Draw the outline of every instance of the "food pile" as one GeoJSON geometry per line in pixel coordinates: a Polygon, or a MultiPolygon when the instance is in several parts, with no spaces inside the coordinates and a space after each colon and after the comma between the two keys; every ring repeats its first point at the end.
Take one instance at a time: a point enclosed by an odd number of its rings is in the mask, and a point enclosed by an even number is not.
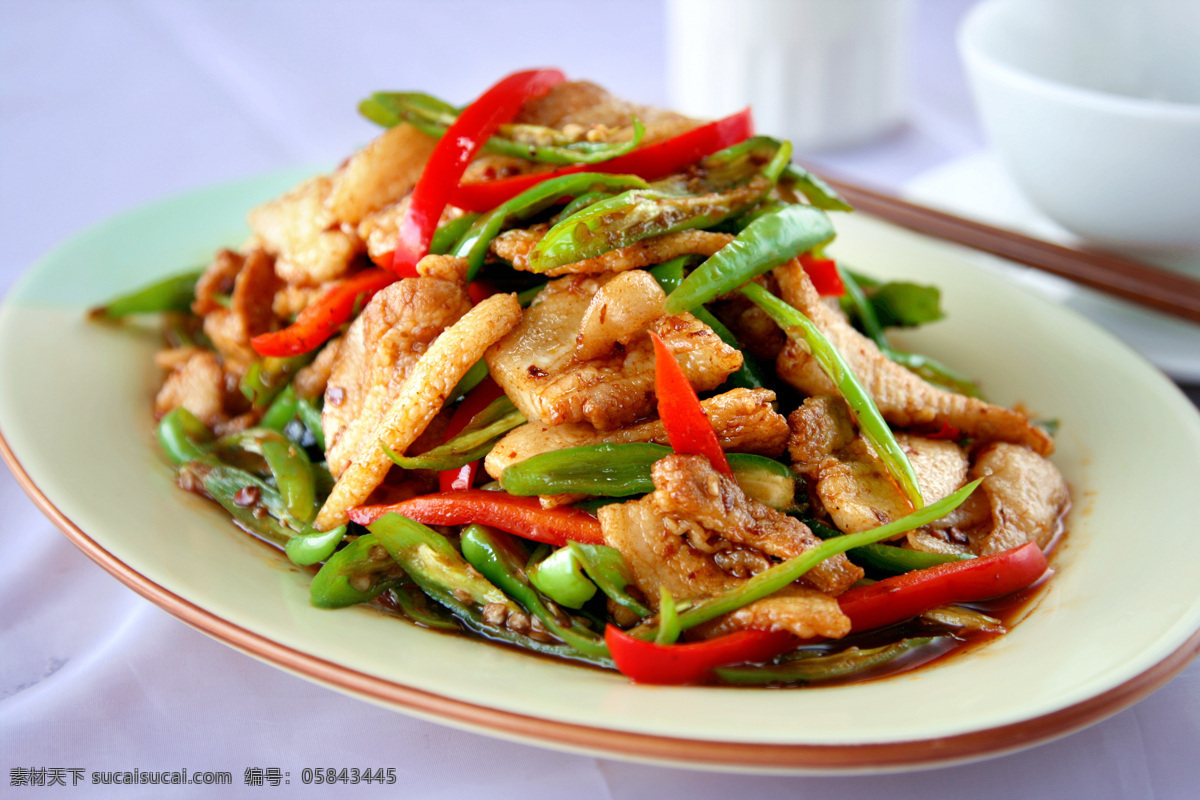
{"type": "Polygon", "coordinates": [[[464,109],[417,92],[376,93],[359,110],[386,130],[338,167],[249,212],[250,238],[237,250],[222,250],[202,273],[176,277],[97,309],[97,317],[163,311],[168,345],[156,358],[166,377],[155,401],[159,442],[178,470],[178,484],[219,502],[239,526],[283,548],[292,562],[314,568],[311,602],[326,609],[371,602],[428,628],[457,631],[565,659],[613,668],[638,682],[794,685],[863,678],[927,661],[978,637],[1003,633],[1003,622],[969,604],[1016,592],[1038,582],[1070,499],[1047,429],[1022,412],[987,403],[973,383],[932,359],[893,347],[887,329],[933,322],[940,314],[937,289],[910,283],[879,283],[828,258],[834,215],[851,210],[825,183],[793,163],[788,142],[753,134],[749,110],[712,123],[624,102],[591,83],[568,81],[555,69],[508,75],[464,109]]]}

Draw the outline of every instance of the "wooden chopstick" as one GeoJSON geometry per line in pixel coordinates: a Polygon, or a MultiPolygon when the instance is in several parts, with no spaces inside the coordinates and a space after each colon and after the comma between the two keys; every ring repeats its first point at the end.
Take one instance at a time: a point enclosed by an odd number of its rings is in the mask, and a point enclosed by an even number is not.
{"type": "Polygon", "coordinates": [[[921,233],[961,244],[1066,278],[1088,287],[1195,323],[1200,324],[1200,282],[1184,275],[1107,253],[1074,249],[949,214],[853,183],[825,178],[827,182],[858,210],[921,233]]]}

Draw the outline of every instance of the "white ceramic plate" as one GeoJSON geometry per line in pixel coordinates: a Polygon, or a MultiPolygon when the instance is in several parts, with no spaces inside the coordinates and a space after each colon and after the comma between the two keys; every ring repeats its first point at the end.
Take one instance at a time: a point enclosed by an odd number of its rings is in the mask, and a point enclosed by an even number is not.
{"type": "MultiPolygon", "coordinates": [[[[1187,382],[1200,382],[1200,326],[1143,308],[1036,270],[981,253],[974,253],[971,260],[989,267],[998,268],[1011,279],[1076,311],[1118,337],[1174,378],[1187,382]]],[[[1046,217],[1021,192],[992,153],[984,152],[966,156],[921,174],[906,185],[905,192],[914,201],[994,225],[1013,229],[1035,237],[1074,247],[1083,245],[1082,240],[1046,217]]],[[[1173,268],[1200,277],[1200,261],[1164,263],[1164,267],[1173,268]]]]}
{"type": "Polygon", "coordinates": [[[1121,709],[1168,680],[1200,651],[1200,539],[1194,531],[1194,493],[1200,482],[1200,417],[1172,385],[1123,345],[1083,320],[966,262],[963,252],[861,217],[842,218],[837,250],[845,262],[882,277],[905,276],[941,285],[951,317],[904,341],[980,377],[992,398],[1062,420],[1056,461],[1075,490],[1069,537],[1052,559],[1059,573],[1016,630],[978,652],[897,677],[857,685],[792,691],[634,686],[613,674],[565,665],[410,626],[363,608],[321,612],[308,604],[306,575],[232,527],[220,509],[178,489],[153,440],[149,406],[159,377],[150,360],[158,340],[153,330],[86,323],[84,308],[135,285],[204,262],[215,247],[240,242],[244,210],[292,185],[301,173],[272,175],[190,194],[130,213],[83,234],[42,260],[11,293],[0,312],[0,427],[6,460],[33,497],[78,546],[129,586],[201,630],[269,663],[357,696],[444,723],[554,748],[702,768],[819,773],[917,768],[996,755],[1065,734],[1121,709]]]}

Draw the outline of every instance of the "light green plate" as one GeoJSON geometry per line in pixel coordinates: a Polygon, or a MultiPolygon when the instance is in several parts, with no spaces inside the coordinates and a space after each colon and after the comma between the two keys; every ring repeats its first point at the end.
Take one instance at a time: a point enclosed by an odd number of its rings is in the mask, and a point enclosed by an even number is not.
{"type": "Polygon", "coordinates": [[[1170,382],[1121,344],[1081,319],[968,264],[958,250],[860,216],[840,217],[836,253],[847,265],[881,277],[904,277],[940,285],[951,317],[903,341],[982,379],[990,398],[1062,420],[1055,461],[1072,485],[1075,501],[1068,538],[1052,559],[1058,573],[1026,619],[1013,632],[980,651],[907,674],[863,684],[791,691],[633,686],[617,675],[565,665],[404,624],[366,609],[319,611],[307,603],[307,575],[230,525],[218,508],[178,489],[153,440],[150,407],[160,377],[150,361],[159,341],[152,326],[105,326],[84,321],[85,308],[152,279],[203,264],[215,248],[241,242],[246,209],[292,185],[302,173],[292,171],[212,188],[131,212],[82,234],[41,260],[8,296],[0,313],[0,426],[7,461],[32,496],[77,545],[122,581],[196,627],[256,657],[351,694],[444,723],[555,748],[693,767],[808,773],[906,769],[980,758],[1054,738],[1114,713],[1164,683],[1200,651],[1200,546],[1194,502],[1200,482],[1200,416],[1170,382]]]}

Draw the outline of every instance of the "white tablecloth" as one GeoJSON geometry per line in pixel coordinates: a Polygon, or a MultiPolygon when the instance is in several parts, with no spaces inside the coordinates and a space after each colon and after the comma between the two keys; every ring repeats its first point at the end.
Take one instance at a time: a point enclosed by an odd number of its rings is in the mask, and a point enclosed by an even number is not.
{"type": "MultiPolygon", "coordinates": [[[[1200,665],[1194,664],[1153,696],[1085,731],[1025,752],[966,766],[891,776],[827,778],[748,777],[666,769],[552,752],[424,722],[351,699],[264,665],[202,635],[130,592],[77,551],[31,503],[8,472],[0,469],[0,754],[2,796],[192,797],[307,797],[328,793],[295,780],[303,767],[395,767],[399,783],[338,788],[343,796],[583,798],[686,797],[773,797],[1194,798],[1200,777],[1200,665]],[[233,788],[91,786],[92,772],[134,770],[229,771],[233,788]],[[66,787],[17,787],[38,776],[62,779],[66,787]],[[289,787],[271,787],[271,768],[292,773],[289,787]],[[246,769],[264,771],[266,786],[246,785],[246,769]]],[[[556,65],[645,103],[665,103],[662,11],[656,3],[447,0],[387,4],[370,2],[70,2],[0,4],[0,295],[43,253],[69,235],[125,209],[194,187],[296,164],[334,163],[374,132],[353,110],[363,93],[380,88],[421,88],[464,103],[503,72],[533,65],[556,65]]],[[[925,0],[917,5],[912,53],[913,88],[908,125],[867,148],[809,156],[845,175],[896,188],[923,171],[983,147],[951,40],[967,0],[925,0]]]]}

